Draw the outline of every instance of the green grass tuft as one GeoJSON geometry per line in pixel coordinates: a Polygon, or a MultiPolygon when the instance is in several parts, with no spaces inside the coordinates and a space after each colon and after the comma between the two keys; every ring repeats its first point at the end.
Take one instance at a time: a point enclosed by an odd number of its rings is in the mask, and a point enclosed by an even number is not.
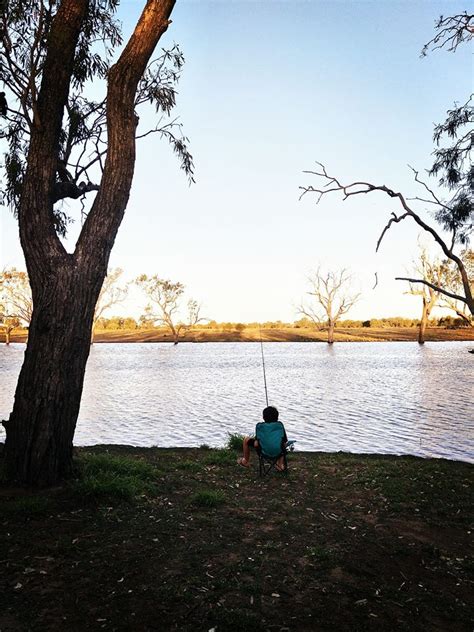
{"type": "Polygon", "coordinates": [[[105,454],[85,454],[78,460],[79,472],[79,477],[72,485],[73,493],[98,501],[118,502],[123,501],[131,501],[138,496],[145,494],[152,489],[151,482],[157,477],[158,471],[150,464],[139,459],[130,458],[105,454]]]}
{"type": "Polygon", "coordinates": [[[237,451],[241,451],[244,437],[243,435],[236,433],[228,433],[228,439],[226,445],[227,449],[237,451]]]}
{"type": "Polygon", "coordinates": [[[222,491],[218,490],[204,490],[194,494],[191,498],[191,503],[199,507],[209,508],[213,508],[224,504],[225,500],[225,496],[222,491]]]}

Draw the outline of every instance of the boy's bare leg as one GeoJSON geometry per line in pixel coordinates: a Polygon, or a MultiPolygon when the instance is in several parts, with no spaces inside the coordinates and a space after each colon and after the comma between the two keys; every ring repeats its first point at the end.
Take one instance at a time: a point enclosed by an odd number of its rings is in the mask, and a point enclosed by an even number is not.
{"type": "MultiPolygon", "coordinates": [[[[248,466],[250,462],[250,447],[249,445],[250,437],[246,436],[243,440],[243,456],[238,460],[239,464],[243,465],[244,466],[248,466]]],[[[254,443],[254,448],[258,447],[258,443],[256,440],[254,443]]]]}

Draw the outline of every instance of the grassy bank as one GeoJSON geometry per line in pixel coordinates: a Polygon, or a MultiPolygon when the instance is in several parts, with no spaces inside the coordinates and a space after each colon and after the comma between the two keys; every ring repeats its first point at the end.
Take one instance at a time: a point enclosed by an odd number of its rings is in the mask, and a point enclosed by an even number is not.
{"type": "MultiPolygon", "coordinates": [[[[344,342],[417,341],[418,335],[418,329],[414,327],[390,327],[378,328],[352,327],[350,328],[337,328],[335,332],[335,342],[344,342]]],[[[260,330],[248,327],[240,331],[235,330],[225,331],[217,329],[195,329],[183,334],[180,340],[184,342],[255,342],[260,340],[260,330]]],[[[158,329],[145,329],[121,330],[97,330],[94,340],[98,343],[117,342],[172,342],[171,335],[158,329]]],[[[289,327],[280,329],[272,328],[262,328],[261,333],[262,339],[266,342],[327,342],[327,332],[302,327],[298,328],[289,327]]],[[[436,341],[474,341],[474,327],[467,328],[451,329],[440,327],[427,328],[425,339],[429,342],[436,341]]],[[[11,342],[26,342],[26,332],[18,330],[12,333],[11,342]]],[[[4,341],[4,336],[0,331],[0,343],[4,341]]]]}
{"type": "Polygon", "coordinates": [[[259,480],[255,469],[244,469],[235,465],[236,453],[230,450],[107,447],[77,449],[75,478],[60,488],[33,494],[5,486],[0,488],[1,559],[0,630],[181,630],[252,631],[275,630],[305,631],[404,630],[471,630],[474,559],[472,548],[474,467],[464,463],[413,458],[305,453],[291,455],[290,473],[259,480]]]}

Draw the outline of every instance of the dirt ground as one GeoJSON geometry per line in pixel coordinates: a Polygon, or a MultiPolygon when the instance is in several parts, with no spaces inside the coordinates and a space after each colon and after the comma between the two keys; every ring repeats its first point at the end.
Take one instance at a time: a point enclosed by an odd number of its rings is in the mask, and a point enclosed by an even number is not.
{"type": "Polygon", "coordinates": [[[0,487],[0,632],[52,630],[208,631],[352,632],[362,630],[472,631],[474,586],[473,515],[474,466],[464,463],[413,458],[313,453],[293,453],[288,474],[272,474],[260,480],[254,462],[249,470],[235,465],[236,453],[230,450],[99,447],[78,450],[78,460],[124,457],[149,468],[147,487],[130,500],[121,499],[120,474],[116,492],[85,479],[79,467],[77,478],[58,488],[35,493],[10,487],[4,482],[0,487]]]}

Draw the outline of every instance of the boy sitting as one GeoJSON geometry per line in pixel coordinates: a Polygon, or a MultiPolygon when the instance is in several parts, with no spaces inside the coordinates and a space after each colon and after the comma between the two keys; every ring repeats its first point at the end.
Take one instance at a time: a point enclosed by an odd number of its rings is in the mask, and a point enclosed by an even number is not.
{"type": "MultiPolygon", "coordinates": [[[[249,467],[250,463],[250,449],[251,447],[258,451],[260,447],[258,440],[254,437],[245,436],[243,440],[243,456],[238,459],[237,463],[244,467],[249,467]]],[[[278,422],[279,412],[274,406],[268,406],[263,411],[263,419],[265,423],[273,423],[278,422]]],[[[283,456],[277,461],[277,468],[279,471],[283,471],[285,466],[283,456]]],[[[281,448],[283,452],[284,447],[287,442],[287,434],[283,426],[284,435],[282,439],[281,448]]]]}

